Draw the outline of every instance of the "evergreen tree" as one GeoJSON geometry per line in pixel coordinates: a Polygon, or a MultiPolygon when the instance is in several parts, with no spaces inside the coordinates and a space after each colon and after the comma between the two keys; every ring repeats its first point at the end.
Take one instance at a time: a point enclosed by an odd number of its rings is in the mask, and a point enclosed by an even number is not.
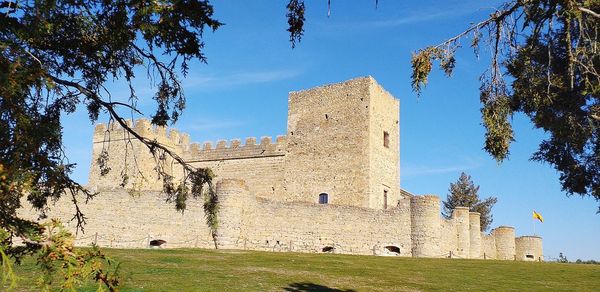
{"type": "Polygon", "coordinates": [[[479,199],[479,186],[475,186],[470,176],[463,172],[457,182],[450,184],[449,193],[446,199],[443,203],[443,214],[446,218],[450,218],[455,207],[469,207],[469,210],[473,212],[478,212],[481,214],[480,221],[482,231],[488,230],[493,220],[491,209],[497,201],[497,197],[489,197],[483,200],[479,199]]]}

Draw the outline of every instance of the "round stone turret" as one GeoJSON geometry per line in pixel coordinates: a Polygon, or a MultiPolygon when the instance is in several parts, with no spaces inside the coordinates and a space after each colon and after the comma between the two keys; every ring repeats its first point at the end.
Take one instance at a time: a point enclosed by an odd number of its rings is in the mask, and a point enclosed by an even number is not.
{"type": "Polygon", "coordinates": [[[496,257],[500,260],[514,260],[516,252],[515,241],[515,231],[514,227],[506,226],[501,226],[493,230],[494,238],[495,236],[497,254],[496,257]]]}
{"type": "Polygon", "coordinates": [[[482,254],[481,250],[482,242],[480,218],[480,213],[476,212],[469,212],[469,220],[470,242],[470,258],[481,258],[482,254]]]}
{"type": "Polygon", "coordinates": [[[218,210],[217,219],[218,223],[217,236],[217,246],[220,248],[236,248],[242,234],[242,218],[244,208],[251,207],[251,196],[245,182],[239,179],[223,179],[216,184],[216,191],[218,199],[218,210]]]}
{"type": "Polygon", "coordinates": [[[470,254],[470,250],[469,211],[469,207],[455,207],[452,214],[452,219],[456,227],[457,233],[457,243],[456,256],[460,258],[469,258],[470,254]]]}
{"type": "Polygon", "coordinates": [[[522,236],[515,239],[517,260],[532,261],[543,261],[542,237],[537,236],[522,236]]]}
{"type": "Polygon", "coordinates": [[[441,257],[440,246],[440,201],[438,196],[432,195],[425,195],[423,196],[413,196],[411,199],[411,225],[412,255],[415,257],[441,257]]]}

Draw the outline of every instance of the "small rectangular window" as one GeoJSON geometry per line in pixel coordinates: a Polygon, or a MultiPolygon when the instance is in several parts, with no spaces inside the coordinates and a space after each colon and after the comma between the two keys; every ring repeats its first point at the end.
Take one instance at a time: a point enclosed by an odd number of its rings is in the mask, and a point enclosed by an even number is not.
{"type": "Polygon", "coordinates": [[[386,131],[384,131],[384,147],[389,148],[389,133],[386,131]]]}
{"type": "Polygon", "coordinates": [[[388,190],[384,190],[384,200],[383,209],[387,209],[388,205],[388,190]]]}
{"type": "Polygon", "coordinates": [[[328,204],[328,194],[324,193],[321,193],[319,196],[319,204],[328,204]]]}

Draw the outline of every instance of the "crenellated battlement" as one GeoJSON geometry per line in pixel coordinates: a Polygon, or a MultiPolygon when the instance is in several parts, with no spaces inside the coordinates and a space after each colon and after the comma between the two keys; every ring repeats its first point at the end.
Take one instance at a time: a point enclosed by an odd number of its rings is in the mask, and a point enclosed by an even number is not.
{"type": "MultiPolygon", "coordinates": [[[[138,134],[149,139],[155,140],[168,147],[178,147],[181,151],[181,155],[187,161],[194,162],[251,158],[278,156],[285,156],[286,144],[286,136],[277,136],[274,141],[271,136],[262,136],[259,142],[255,137],[246,138],[243,144],[241,139],[235,139],[228,141],[224,140],[220,140],[215,143],[208,141],[201,144],[197,143],[191,143],[189,134],[180,132],[173,128],[161,127],[152,125],[150,121],[146,119],[139,119],[134,122],[128,119],[124,122],[129,126],[138,134]]],[[[117,122],[112,122],[108,124],[99,124],[95,126],[94,137],[94,143],[102,143],[108,141],[115,141],[124,140],[132,138],[126,130],[117,122]]]]}
{"type": "Polygon", "coordinates": [[[241,139],[234,139],[230,141],[222,140],[217,141],[216,145],[211,142],[205,142],[201,145],[198,143],[192,143],[188,149],[183,152],[183,158],[190,162],[211,161],[216,160],[239,159],[264,157],[277,156],[281,156],[285,155],[286,145],[286,136],[277,136],[274,143],[271,136],[262,136],[259,144],[255,137],[246,138],[243,145],[241,139]]]}
{"type": "MultiPolygon", "coordinates": [[[[176,129],[152,125],[150,121],[144,118],[135,120],[135,122],[130,119],[126,119],[125,123],[137,133],[142,136],[152,140],[156,140],[161,143],[167,146],[180,146],[185,149],[189,148],[190,142],[190,138],[189,134],[180,132],[176,129]]],[[[123,140],[132,138],[130,134],[117,122],[112,121],[108,125],[101,123],[96,125],[94,130],[93,143],[102,143],[108,141],[108,140],[113,141],[123,140]]]]}

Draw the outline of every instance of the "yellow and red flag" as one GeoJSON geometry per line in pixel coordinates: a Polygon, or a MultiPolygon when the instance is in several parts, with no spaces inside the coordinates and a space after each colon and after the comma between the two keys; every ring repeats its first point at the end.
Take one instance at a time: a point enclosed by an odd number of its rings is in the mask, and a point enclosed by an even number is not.
{"type": "Polygon", "coordinates": [[[541,214],[540,214],[534,210],[533,213],[533,219],[537,219],[541,222],[542,222],[543,224],[544,220],[541,214]]]}

